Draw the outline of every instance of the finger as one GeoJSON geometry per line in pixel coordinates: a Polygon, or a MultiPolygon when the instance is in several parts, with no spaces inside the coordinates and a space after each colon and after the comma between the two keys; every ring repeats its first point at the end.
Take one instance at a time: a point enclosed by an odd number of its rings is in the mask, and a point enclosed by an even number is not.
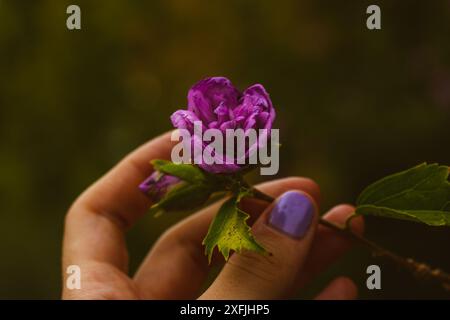
{"type": "Polygon", "coordinates": [[[77,200],[74,205],[76,207],[84,207],[99,213],[104,213],[108,216],[113,218],[125,228],[131,226],[135,220],[147,211],[150,203],[149,199],[139,191],[138,186],[152,171],[150,160],[161,158],[168,159],[173,145],[170,138],[172,132],[168,132],[143,145],[138,148],[127,156],[105,175],[85,191],[77,200]]]}
{"type": "MultiPolygon", "coordinates": [[[[313,280],[316,275],[322,272],[332,264],[352,247],[353,243],[350,239],[323,225],[319,225],[317,231],[308,260],[305,264],[305,267],[300,277],[298,287],[302,287],[312,280],[313,280]]],[[[333,208],[323,216],[324,219],[339,225],[344,225],[348,217],[353,214],[355,209],[353,206],[343,204],[333,208]]],[[[352,231],[362,235],[364,231],[364,221],[362,217],[357,217],[351,221],[352,231]]]]}
{"type": "Polygon", "coordinates": [[[244,252],[239,255],[234,254],[213,283],[200,298],[202,299],[277,299],[285,297],[292,293],[300,271],[308,255],[314,236],[318,220],[318,208],[312,197],[305,193],[298,191],[288,191],[276,200],[258,219],[253,226],[252,231],[255,237],[271,254],[263,255],[253,252],[244,252]]]}
{"type": "Polygon", "coordinates": [[[86,261],[93,261],[112,264],[122,270],[126,270],[128,262],[124,236],[124,230],[146,211],[151,202],[138,190],[138,184],[150,174],[152,170],[148,160],[159,158],[167,158],[170,154],[171,144],[169,132],[142,146],[130,154],[100,179],[85,191],[74,203],[66,216],[63,249],[63,266],[70,264],[79,264],[86,261]]]}
{"type": "MultiPolygon", "coordinates": [[[[198,297],[199,291],[208,273],[208,262],[202,245],[202,241],[206,234],[211,221],[219,209],[220,202],[204,209],[182,221],[167,231],[158,241],[140,266],[134,278],[144,298],[173,299],[190,299],[198,297]]],[[[275,197],[289,190],[295,189],[310,193],[318,201],[320,191],[316,183],[309,179],[294,177],[264,183],[257,186],[261,191],[275,197]]],[[[261,201],[246,201],[246,211],[257,217],[269,204],[261,201]]]]}
{"type": "Polygon", "coordinates": [[[357,288],[353,281],[348,278],[344,277],[339,277],[331,282],[316,298],[316,300],[353,300],[357,298],[357,288]]]}

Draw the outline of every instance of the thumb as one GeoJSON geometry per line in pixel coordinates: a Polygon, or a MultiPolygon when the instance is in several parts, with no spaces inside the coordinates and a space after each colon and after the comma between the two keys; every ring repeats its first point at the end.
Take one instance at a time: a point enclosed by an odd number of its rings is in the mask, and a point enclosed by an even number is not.
{"type": "Polygon", "coordinates": [[[288,191],[279,197],[258,219],[252,227],[252,231],[257,241],[263,245],[270,254],[265,256],[252,252],[245,252],[233,255],[213,283],[199,299],[278,299],[290,294],[306,258],[308,254],[318,221],[317,206],[313,199],[308,194],[298,191],[288,191]]]}

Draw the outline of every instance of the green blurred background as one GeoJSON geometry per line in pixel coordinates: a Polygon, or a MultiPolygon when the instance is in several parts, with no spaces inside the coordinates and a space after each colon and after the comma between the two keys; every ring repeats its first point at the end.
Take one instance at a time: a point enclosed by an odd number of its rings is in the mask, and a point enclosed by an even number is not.
{"type": "MultiPolygon", "coordinates": [[[[0,298],[58,298],[60,294],[60,255],[65,211],[77,195],[136,146],[171,128],[168,116],[175,110],[186,105],[187,90],[196,81],[211,75],[228,76],[240,89],[257,82],[264,84],[276,105],[282,144],[280,176],[299,175],[314,178],[322,187],[323,211],[340,202],[352,202],[365,185],[385,175],[425,161],[450,164],[450,1],[360,1],[286,0],[272,1],[250,0],[211,1],[201,0],[120,1],[2,0],[0,7],[0,298]],[[82,31],[69,31],[66,27],[66,9],[69,4],[79,4],[82,12],[82,31]],[[379,4],[382,11],[382,30],[370,31],[365,27],[368,4],[379,4]]],[[[335,275],[348,275],[356,281],[362,298],[445,298],[440,288],[415,281],[411,276],[389,264],[373,258],[364,249],[355,249],[303,292],[300,297],[310,297],[335,275]],[[365,288],[366,267],[374,262],[382,268],[382,290],[370,291],[365,288]]],[[[367,236],[401,253],[450,271],[450,231],[446,229],[425,227],[417,224],[372,218],[367,220],[367,236]]],[[[179,217],[175,216],[156,219],[146,215],[128,235],[133,271],[158,236],[179,217]]]]}

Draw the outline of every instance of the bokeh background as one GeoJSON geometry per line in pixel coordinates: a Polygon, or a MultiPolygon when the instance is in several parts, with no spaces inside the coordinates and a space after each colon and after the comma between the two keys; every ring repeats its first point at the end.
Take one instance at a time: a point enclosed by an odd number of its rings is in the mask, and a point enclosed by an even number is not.
{"type": "MultiPolygon", "coordinates": [[[[76,196],[135,147],[170,128],[168,117],[175,110],[186,105],[187,89],[205,76],[226,75],[240,88],[259,82],[264,84],[276,105],[282,143],[280,176],[298,175],[311,177],[321,185],[324,211],[337,203],[354,201],[364,186],[381,177],[425,161],[450,165],[450,1],[411,1],[235,0],[223,1],[177,0],[144,1],[120,0],[73,1],[55,0],[1,0],[0,8],[0,298],[60,298],[60,254],[65,212],[76,196]],[[79,4],[82,12],[82,31],[69,31],[66,27],[66,9],[69,4],[79,4]],[[365,27],[368,4],[379,4],[382,11],[382,30],[370,31],[365,27]]],[[[377,260],[364,250],[356,248],[302,292],[299,297],[310,297],[335,275],[348,275],[358,283],[362,298],[446,298],[441,288],[415,281],[410,275],[383,261],[377,260]],[[382,267],[382,290],[370,291],[365,288],[366,267],[374,262],[382,267]]],[[[427,227],[412,223],[369,218],[367,222],[367,236],[401,253],[450,271],[450,229],[427,227]]],[[[133,271],[158,236],[180,217],[170,216],[155,219],[147,215],[128,234],[133,271]]]]}

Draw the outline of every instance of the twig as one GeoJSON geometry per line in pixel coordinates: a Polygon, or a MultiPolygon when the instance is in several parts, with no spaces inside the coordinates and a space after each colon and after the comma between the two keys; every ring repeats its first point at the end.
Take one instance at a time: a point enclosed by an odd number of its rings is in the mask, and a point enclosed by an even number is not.
{"type": "MultiPolygon", "coordinates": [[[[414,274],[417,278],[436,282],[440,284],[445,290],[450,291],[450,275],[442,270],[437,268],[433,268],[426,264],[418,262],[411,258],[405,258],[389,250],[384,248],[362,236],[353,232],[350,228],[350,225],[340,226],[321,217],[319,221],[320,224],[334,230],[342,235],[351,239],[354,241],[359,243],[370,249],[376,256],[383,257],[408,270],[414,274]]],[[[253,197],[269,202],[276,200],[274,198],[266,194],[255,188],[252,188],[253,197]]]]}

